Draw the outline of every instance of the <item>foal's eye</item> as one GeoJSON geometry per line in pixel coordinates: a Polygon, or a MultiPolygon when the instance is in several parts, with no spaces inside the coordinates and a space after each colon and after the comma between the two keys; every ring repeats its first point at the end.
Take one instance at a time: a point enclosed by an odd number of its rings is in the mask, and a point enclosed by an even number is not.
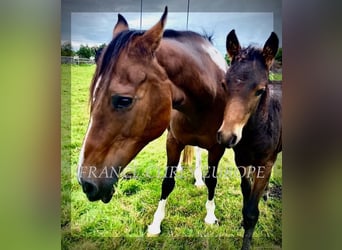
{"type": "Polygon", "coordinates": [[[132,97],[116,95],[114,95],[110,98],[112,98],[112,106],[117,110],[121,110],[129,108],[132,104],[133,103],[133,99],[132,97]]]}
{"type": "Polygon", "coordinates": [[[255,94],[256,96],[260,96],[261,95],[265,92],[265,88],[264,88],[257,90],[255,94]]]}

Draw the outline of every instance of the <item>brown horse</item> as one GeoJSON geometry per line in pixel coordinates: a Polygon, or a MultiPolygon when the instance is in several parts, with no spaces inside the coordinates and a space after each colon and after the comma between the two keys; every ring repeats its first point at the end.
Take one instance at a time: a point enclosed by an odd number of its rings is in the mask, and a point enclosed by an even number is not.
{"type": "MultiPolygon", "coordinates": [[[[195,182],[194,185],[199,188],[204,187],[205,183],[203,182],[201,166],[201,152],[199,147],[196,147],[196,163],[194,173],[195,182]]],[[[177,172],[179,172],[183,170],[182,164],[183,165],[188,165],[188,166],[192,165],[192,163],[194,152],[194,147],[192,146],[185,146],[182,156],[182,161],[179,161],[177,168],[177,172]]],[[[95,62],[97,66],[99,66],[100,58],[103,54],[103,47],[100,48],[96,50],[95,58],[95,62]]]]}
{"type": "Polygon", "coordinates": [[[217,220],[214,213],[214,194],[217,181],[216,176],[218,163],[225,151],[225,147],[219,144],[215,137],[223,118],[225,102],[225,93],[223,83],[227,65],[224,59],[206,38],[194,32],[184,31],[164,30],[167,14],[167,7],[164,12],[159,22],[145,32],[129,30],[127,22],[120,14],[113,30],[113,38],[101,56],[93,78],[90,90],[90,116],[89,123],[80,154],[78,170],[78,180],[90,201],[102,200],[105,204],[111,200],[114,190],[113,185],[118,181],[118,173],[151,141],[157,138],[168,128],[167,145],[167,168],[166,175],[163,181],[161,197],[153,222],[148,229],[148,234],[159,234],[161,221],[164,217],[166,200],[176,184],[174,179],[181,152],[186,145],[194,145],[208,150],[208,173],[205,179],[205,183],[208,189],[207,214],[204,221],[213,225],[217,220]]]}
{"type": "Polygon", "coordinates": [[[259,216],[258,204],[260,199],[268,185],[272,167],[277,157],[277,155],[282,149],[281,100],[281,84],[270,84],[269,79],[269,70],[271,66],[278,49],[278,39],[275,33],[271,33],[262,50],[251,47],[241,49],[234,30],[228,34],[226,43],[227,51],[232,59],[232,64],[226,74],[225,80],[227,93],[227,100],[223,122],[218,132],[217,137],[219,143],[229,148],[233,148],[235,155],[235,162],[239,169],[241,176],[241,187],[243,195],[243,225],[245,230],[242,249],[249,249],[251,242],[253,232],[259,216]]]}
{"type": "MultiPolygon", "coordinates": [[[[194,174],[195,182],[195,186],[200,188],[206,185],[203,181],[201,166],[201,149],[198,147],[196,147],[196,162],[194,174]]],[[[194,147],[192,146],[185,146],[184,151],[183,149],[182,159],[178,164],[177,168],[177,172],[179,172],[183,170],[183,169],[182,165],[186,165],[188,166],[192,165],[192,162],[194,154],[194,147]]],[[[95,50],[95,62],[98,67],[100,59],[100,58],[103,53],[103,47],[100,48],[95,50]]]]}

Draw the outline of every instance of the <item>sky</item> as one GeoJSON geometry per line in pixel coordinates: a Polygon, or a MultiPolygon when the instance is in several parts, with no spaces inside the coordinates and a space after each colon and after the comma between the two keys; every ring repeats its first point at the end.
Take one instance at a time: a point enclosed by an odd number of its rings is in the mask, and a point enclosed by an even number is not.
{"type": "Polygon", "coordinates": [[[71,41],[73,49],[77,51],[81,44],[92,46],[110,42],[112,34],[112,30],[117,21],[117,17],[118,13],[122,14],[128,22],[130,28],[135,29],[140,29],[140,9],[142,6],[142,30],[148,29],[158,22],[163,12],[165,6],[167,5],[169,10],[165,29],[187,30],[186,29],[202,33],[206,33],[213,36],[213,41],[214,45],[222,54],[226,54],[225,44],[227,34],[234,28],[242,46],[253,45],[262,47],[272,31],[275,31],[280,39],[280,46],[282,45],[281,22],[281,0],[216,0],[214,1],[202,0],[108,0],[104,1],[100,0],[62,0],[62,19],[61,42],[71,41]],[[188,28],[187,25],[187,16],[188,2],[189,4],[189,11],[188,28]]]}
{"type": "MultiPolygon", "coordinates": [[[[234,28],[241,45],[246,46],[250,44],[261,46],[263,45],[273,30],[273,13],[189,13],[188,30],[195,31],[201,33],[206,33],[213,36],[213,42],[215,46],[223,55],[226,51],[225,45],[227,34],[234,28]],[[244,22],[239,21],[243,18],[244,22]]],[[[117,13],[72,13],[71,20],[71,39],[73,49],[78,50],[81,44],[90,46],[97,45],[104,43],[108,44],[111,40],[112,30],[117,20],[117,13]]],[[[165,29],[186,30],[186,25],[187,13],[178,12],[176,13],[169,13],[165,29]]],[[[150,29],[160,18],[162,13],[153,13],[149,12],[142,15],[142,30],[150,29]]],[[[134,13],[121,13],[126,19],[131,29],[140,29],[140,13],[134,13]]]]}

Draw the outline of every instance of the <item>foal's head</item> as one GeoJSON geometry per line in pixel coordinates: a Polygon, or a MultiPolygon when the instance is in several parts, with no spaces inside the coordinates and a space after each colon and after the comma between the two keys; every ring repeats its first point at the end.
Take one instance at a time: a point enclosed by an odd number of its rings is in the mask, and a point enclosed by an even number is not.
{"type": "Polygon", "coordinates": [[[234,29],[227,35],[226,45],[227,51],[232,60],[231,66],[226,73],[225,82],[227,100],[225,109],[223,122],[218,132],[217,137],[219,143],[224,145],[229,148],[235,146],[241,139],[243,129],[250,117],[257,108],[260,102],[267,92],[267,86],[269,79],[269,70],[271,66],[278,49],[279,39],[273,31],[265,44],[262,50],[251,47],[241,48],[234,29]]]}
{"type": "Polygon", "coordinates": [[[117,23],[113,30],[113,38],[109,45],[105,48],[98,63],[90,90],[90,119],[87,132],[84,139],[79,159],[78,172],[78,180],[90,201],[101,200],[105,203],[109,202],[114,192],[113,184],[117,181],[119,172],[126,166],[147,143],[160,136],[167,127],[169,123],[171,111],[171,87],[166,73],[156,60],[155,53],[159,46],[167,16],[167,7],[158,23],[145,32],[141,32],[129,30],[127,21],[119,14],[117,23]]]}

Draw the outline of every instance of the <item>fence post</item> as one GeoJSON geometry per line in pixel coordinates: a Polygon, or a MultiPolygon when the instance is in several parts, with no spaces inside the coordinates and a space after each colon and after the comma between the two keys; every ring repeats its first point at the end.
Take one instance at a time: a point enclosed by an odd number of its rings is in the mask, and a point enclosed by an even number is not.
{"type": "Polygon", "coordinates": [[[79,56],[77,54],[75,57],[74,55],[74,60],[77,61],[77,65],[79,65],[79,56]]]}

